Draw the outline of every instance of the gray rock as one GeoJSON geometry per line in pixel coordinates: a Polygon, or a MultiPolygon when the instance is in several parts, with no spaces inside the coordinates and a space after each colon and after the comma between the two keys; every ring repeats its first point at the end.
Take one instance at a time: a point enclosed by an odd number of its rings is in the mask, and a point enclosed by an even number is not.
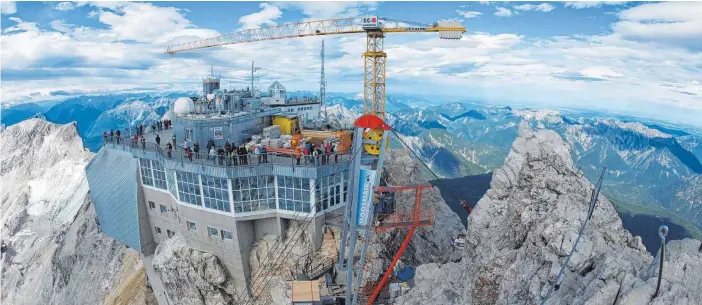
{"type": "MultiPolygon", "coordinates": [[[[419,267],[415,281],[417,285],[410,293],[398,299],[398,304],[539,304],[551,287],[575,240],[580,227],[586,216],[593,186],[574,169],[567,146],[555,132],[547,131],[535,133],[523,126],[503,167],[495,171],[490,189],[469,216],[467,234],[469,243],[461,262],[442,265],[431,264],[419,267]]],[[[685,241],[679,247],[672,241],[668,251],[673,264],[669,268],[668,283],[662,287],[663,293],[651,303],[651,296],[655,290],[655,279],[647,276],[647,270],[653,259],[645,250],[638,237],[634,237],[622,227],[621,221],[608,199],[600,195],[591,220],[586,228],[558,290],[551,295],[548,304],[635,304],[662,303],[699,304],[700,277],[699,266],[702,255],[696,252],[699,241],[685,241]]]]}
{"type": "Polygon", "coordinates": [[[202,305],[207,304],[232,304],[237,298],[237,291],[230,277],[225,268],[214,254],[200,251],[188,247],[182,237],[177,235],[160,243],[153,258],[153,266],[163,283],[170,298],[178,303],[187,305],[192,304],[202,305]]]}

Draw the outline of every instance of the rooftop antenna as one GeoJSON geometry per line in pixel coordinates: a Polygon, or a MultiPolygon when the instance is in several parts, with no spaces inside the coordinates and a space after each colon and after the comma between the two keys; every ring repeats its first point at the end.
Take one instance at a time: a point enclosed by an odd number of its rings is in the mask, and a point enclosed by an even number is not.
{"type": "Polygon", "coordinates": [[[321,50],[320,54],[321,58],[321,68],[320,87],[320,91],[319,95],[320,103],[321,107],[324,107],[324,117],[326,121],[327,119],[327,110],[325,104],[326,87],[326,83],[324,67],[324,40],[322,40],[321,50]]]}
{"type": "Polygon", "coordinates": [[[254,73],[262,68],[258,67],[255,67],[254,65],[254,61],[252,61],[251,72],[251,97],[254,98],[254,82],[255,78],[254,73]]]}

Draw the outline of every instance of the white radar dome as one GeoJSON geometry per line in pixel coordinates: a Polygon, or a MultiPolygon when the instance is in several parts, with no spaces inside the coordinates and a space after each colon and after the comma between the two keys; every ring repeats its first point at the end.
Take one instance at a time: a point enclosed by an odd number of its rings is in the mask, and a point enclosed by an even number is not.
{"type": "Polygon", "coordinates": [[[176,101],[174,105],[174,113],[177,115],[184,115],[192,113],[195,111],[195,105],[192,99],[188,97],[181,97],[176,100],[176,101]]]}

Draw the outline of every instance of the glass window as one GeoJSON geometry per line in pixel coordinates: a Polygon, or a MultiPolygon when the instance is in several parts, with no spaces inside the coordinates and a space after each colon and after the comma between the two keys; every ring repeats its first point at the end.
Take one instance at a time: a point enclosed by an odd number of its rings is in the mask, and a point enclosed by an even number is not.
{"type": "Polygon", "coordinates": [[[162,232],[160,228],[159,227],[155,227],[156,234],[161,234],[162,232]]]}
{"type": "Polygon", "coordinates": [[[212,237],[218,237],[218,229],[207,226],[209,227],[207,227],[209,235],[212,237]]]}
{"type": "Polygon", "coordinates": [[[175,174],[173,170],[166,170],[166,176],[168,187],[168,189],[174,198],[178,199],[176,188],[175,174]]]}
{"type": "Polygon", "coordinates": [[[223,240],[226,239],[231,240],[233,239],[232,234],[230,231],[221,230],[221,237],[223,240]]]}
{"type": "Polygon", "coordinates": [[[285,210],[300,212],[310,212],[310,180],[306,178],[291,177],[283,176],[278,176],[278,198],[280,198],[279,208],[285,210]]]}
{"type": "Polygon", "coordinates": [[[152,167],[153,171],[154,186],[158,188],[165,189],[167,189],[166,184],[166,178],[164,169],[160,162],[155,160],[151,160],[152,167]]]}
{"type": "Polygon", "coordinates": [[[227,212],[230,212],[231,210],[229,202],[227,179],[220,178],[202,175],[201,177],[202,181],[203,190],[205,205],[206,208],[214,209],[227,212]]]}
{"type": "Polygon", "coordinates": [[[155,203],[152,201],[148,201],[149,208],[151,209],[155,209],[155,203]]]}
{"type": "Polygon", "coordinates": [[[273,175],[262,176],[245,178],[233,179],[233,203],[235,213],[244,212],[248,212],[266,210],[275,208],[275,187],[274,183],[275,179],[273,175]],[[237,184],[239,188],[234,188],[237,184]],[[270,204],[271,200],[274,204],[270,204]]]}
{"type": "Polygon", "coordinates": [[[151,163],[149,159],[146,159],[140,158],[139,161],[141,175],[142,183],[145,185],[153,186],[153,179],[151,169],[151,163]]]}
{"type": "Polygon", "coordinates": [[[200,187],[199,182],[198,175],[193,173],[178,171],[176,171],[176,174],[178,186],[178,193],[180,201],[200,206],[202,205],[200,193],[200,187]]]}
{"type": "Polygon", "coordinates": [[[168,210],[167,206],[166,206],[162,204],[160,204],[160,212],[162,213],[166,213],[168,210]]]}
{"type": "Polygon", "coordinates": [[[194,222],[186,221],[187,226],[188,230],[192,232],[196,232],[197,231],[196,224],[194,222]]]}
{"type": "Polygon", "coordinates": [[[347,185],[344,181],[343,176],[344,178],[347,172],[341,172],[343,173],[320,178],[321,182],[319,185],[320,190],[317,191],[316,196],[316,206],[324,210],[331,208],[335,206],[346,202],[347,194],[347,185]]]}

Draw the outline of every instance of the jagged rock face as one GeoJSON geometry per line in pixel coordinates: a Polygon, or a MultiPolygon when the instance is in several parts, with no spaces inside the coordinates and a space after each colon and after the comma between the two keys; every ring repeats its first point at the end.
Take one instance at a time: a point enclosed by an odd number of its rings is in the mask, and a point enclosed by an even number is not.
{"type": "Polygon", "coordinates": [[[237,299],[238,293],[232,279],[215,254],[199,251],[188,247],[181,236],[177,235],[160,243],[153,258],[153,268],[159,276],[171,300],[186,305],[195,304],[199,305],[210,304],[230,304],[237,299]]]}
{"type": "Polygon", "coordinates": [[[2,240],[6,248],[2,256],[2,304],[143,304],[153,302],[153,296],[147,287],[143,266],[136,251],[128,249],[100,232],[95,220],[95,211],[91,204],[84,168],[92,155],[84,149],[75,124],[57,125],[38,119],[30,119],[7,128],[1,133],[2,151],[2,240]]]}
{"type": "MultiPolygon", "coordinates": [[[[460,259],[461,253],[455,250],[450,241],[463,231],[463,227],[459,218],[450,208],[442,198],[438,188],[434,188],[423,190],[422,205],[423,210],[433,210],[435,219],[432,227],[417,229],[412,240],[412,245],[403,256],[407,263],[414,265],[433,263],[445,263],[460,259]]],[[[406,149],[390,150],[386,159],[387,182],[392,185],[403,185],[424,182],[426,177],[422,177],[419,164],[406,149]]],[[[414,203],[414,192],[405,191],[396,194],[395,199],[397,209],[413,209],[414,203]]],[[[396,230],[386,236],[395,246],[393,250],[398,249],[407,230],[396,230]]]]}
{"type": "MultiPolygon", "coordinates": [[[[546,294],[577,237],[578,230],[587,213],[589,200],[593,186],[574,169],[569,154],[569,149],[555,132],[549,131],[534,133],[523,126],[503,167],[495,171],[490,189],[470,215],[467,228],[468,244],[462,261],[441,266],[432,264],[418,267],[416,279],[417,286],[408,294],[399,299],[399,304],[538,304],[546,294]]],[[[593,214],[558,290],[549,298],[549,304],[646,304],[650,299],[638,298],[634,301],[624,302],[628,293],[632,299],[644,288],[631,288],[636,286],[649,287],[656,278],[650,279],[646,271],[653,259],[646,252],[641,240],[624,230],[615,210],[604,196],[600,196],[593,214]]],[[[699,281],[688,281],[683,285],[674,286],[689,297],[691,288],[699,290],[699,281]]],[[[686,254],[696,256],[698,263],[702,254],[686,254]]]]}

